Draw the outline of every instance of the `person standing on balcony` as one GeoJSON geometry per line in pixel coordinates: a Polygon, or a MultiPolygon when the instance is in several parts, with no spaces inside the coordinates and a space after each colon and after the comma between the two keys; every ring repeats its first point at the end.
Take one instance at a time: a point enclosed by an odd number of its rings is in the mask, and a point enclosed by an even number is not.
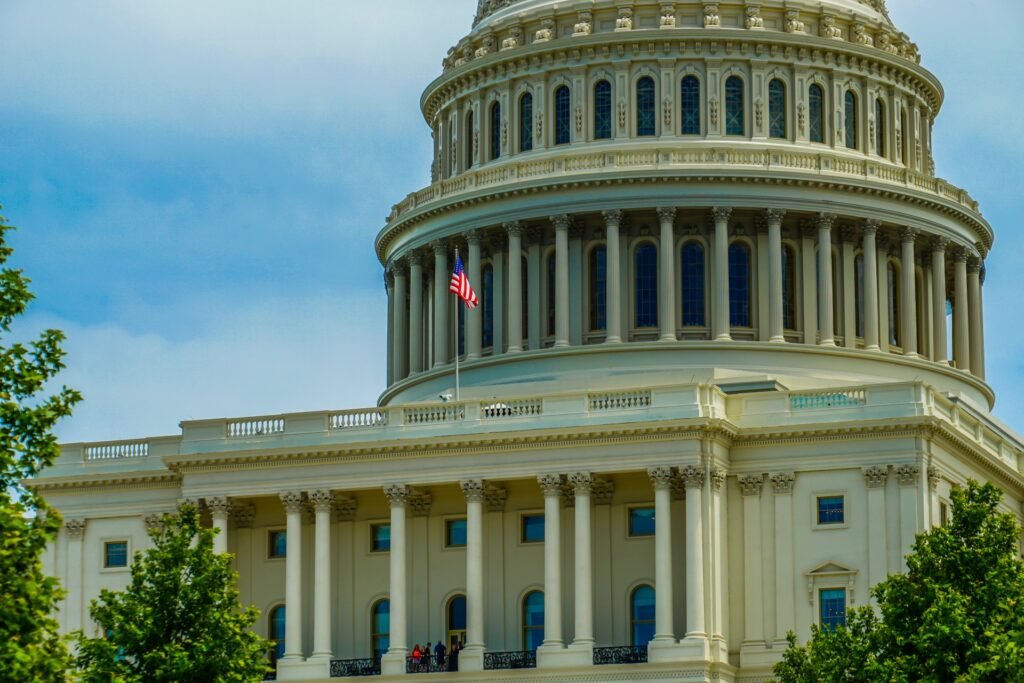
{"type": "Polygon", "coordinates": [[[437,670],[445,670],[446,648],[443,639],[439,639],[434,648],[434,654],[437,670]]]}

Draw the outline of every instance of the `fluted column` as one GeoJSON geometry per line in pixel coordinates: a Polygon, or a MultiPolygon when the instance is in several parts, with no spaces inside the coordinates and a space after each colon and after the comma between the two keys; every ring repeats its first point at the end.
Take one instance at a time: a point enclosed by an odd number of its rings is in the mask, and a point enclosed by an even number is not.
{"type": "Polygon", "coordinates": [[[394,280],[393,311],[393,343],[392,356],[394,379],[399,382],[408,376],[410,353],[408,342],[410,331],[408,320],[408,306],[407,302],[408,288],[407,274],[405,264],[400,262],[393,265],[392,270],[394,280]]]}
{"type": "Polygon", "coordinates": [[[949,356],[947,342],[947,317],[946,308],[947,300],[946,273],[945,264],[948,239],[941,237],[936,237],[932,243],[932,267],[931,271],[932,279],[932,315],[934,354],[934,360],[939,363],[948,365],[949,356]]]}
{"type": "Polygon", "coordinates": [[[213,545],[213,549],[215,553],[222,554],[228,552],[228,523],[232,507],[230,499],[225,497],[217,497],[207,499],[206,503],[211,512],[211,516],[213,527],[217,532],[214,538],[213,545]]]}
{"type": "Polygon", "coordinates": [[[878,267],[876,238],[880,223],[875,220],[868,220],[864,222],[863,233],[863,291],[864,331],[865,347],[869,350],[880,350],[879,339],[880,329],[879,312],[878,267]]]}
{"type": "Polygon", "coordinates": [[[782,254],[781,231],[785,210],[771,209],[764,213],[768,227],[769,267],[770,286],[769,291],[769,322],[770,342],[785,342],[783,312],[782,254]]]}
{"type": "Polygon", "coordinates": [[[675,251],[674,226],[677,210],[673,207],[657,208],[660,226],[659,265],[659,286],[658,298],[660,334],[661,341],[677,341],[675,282],[675,251]]]}
{"type": "Polygon", "coordinates": [[[304,503],[302,493],[294,490],[280,493],[280,498],[285,508],[287,521],[286,532],[286,607],[287,611],[284,659],[299,660],[304,659],[302,626],[303,622],[302,607],[302,544],[302,515],[304,503]]]}
{"type": "Polygon", "coordinates": [[[574,523],[575,561],[574,565],[575,605],[575,625],[573,647],[587,649],[593,648],[595,640],[594,635],[593,603],[594,602],[593,583],[591,501],[592,476],[585,472],[576,472],[569,475],[569,480],[574,489],[575,502],[574,507],[574,523]]]}
{"type": "Polygon", "coordinates": [[[715,276],[713,305],[714,309],[713,326],[712,334],[715,340],[731,340],[729,300],[729,279],[728,256],[729,239],[728,230],[732,208],[716,207],[711,210],[714,223],[714,240],[715,276]]]}
{"type": "Polygon", "coordinates": [[[983,323],[982,316],[980,275],[982,267],[982,261],[976,257],[969,260],[967,268],[969,310],[969,329],[971,373],[981,379],[985,379],[983,338],[982,327],[983,323]]]}
{"type": "Polygon", "coordinates": [[[675,644],[672,574],[671,491],[674,474],[669,467],[658,467],[647,470],[655,492],[655,634],[652,643],[675,644]]]}
{"type": "Polygon", "coordinates": [[[448,246],[442,241],[437,241],[432,244],[434,255],[434,285],[433,289],[434,303],[434,360],[433,367],[437,368],[447,365],[449,361],[449,328],[451,323],[448,313],[449,308],[448,303],[452,295],[449,292],[450,278],[451,274],[448,268],[448,246]]]}
{"type": "Polygon", "coordinates": [[[549,283],[555,285],[555,347],[566,347],[570,346],[569,335],[569,253],[568,234],[572,219],[567,215],[559,215],[551,217],[555,232],[555,283],[549,283]]]}
{"type": "Polygon", "coordinates": [[[901,327],[904,355],[916,357],[918,353],[916,278],[915,240],[918,231],[906,226],[901,232],[901,303],[902,307],[901,316],[901,327]]]}
{"type": "Polygon", "coordinates": [[[406,565],[406,508],[410,493],[409,487],[402,485],[391,485],[384,488],[384,493],[390,504],[390,520],[391,542],[389,556],[390,640],[389,649],[382,661],[382,674],[387,675],[404,674],[406,669],[407,637],[407,609],[408,603],[406,565]]]}
{"type": "Polygon", "coordinates": [[[745,623],[743,645],[750,646],[764,645],[764,597],[762,555],[763,530],[761,525],[760,496],[764,479],[759,475],[745,475],[737,478],[743,497],[744,585],[745,607],[744,611],[745,623]]]}
{"type": "Polygon", "coordinates": [[[460,486],[465,496],[467,509],[466,568],[466,600],[467,604],[466,637],[465,649],[472,660],[477,663],[482,671],[484,643],[484,603],[485,597],[483,579],[483,501],[486,487],[481,479],[460,481],[460,486]]]}
{"type": "Polygon", "coordinates": [[[971,368],[970,351],[969,317],[969,295],[967,289],[967,262],[969,254],[966,248],[958,247],[954,253],[955,269],[955,303],[953,312],[954,348],[956,367],[966,372],[970,372],[971,368]]]}
{"type": "Polygon", "coordinates": [[[517,353],[522,351],[523,339],[522,312],[522,225],[516,221],[504,224],[508,237],[508,353],[517,353]]]}
{"type": "Polygon", "coordinates": [[[409,324],[409,368],[410,374],[415,374],[423,371],[423,305],[423,280],[422,257],[419,252],[411,252],[408,257],[410,269],[409,324]]]}
{"type": "Polygon", "coordinates": [[[888,466],[872,466],[863,469],[867,491],[868,539],[868,579],[869,587],[873,587],[886,578],[888,560],[885,495],[888,476],[888,466]]]}
{"type": "Polygon", "coordinates": [[[308,497],[313,506],[315,514],[314,581],[313,657],[329,659],[333,657],[331,623],[332,592],[331,587],[331,515],[333,508],[333,493],[329,490],[316,490],[309,493],[308,497]]]}
{"type": "Polygon", "coordinates": [[[66,613],[64,625],[67,632],[77,631],[83,627],[83,613],[85,609],[83,590],[83,542],[87,524],[87,519],[65,519],[64,524],[67,537],[67,557],[65,563],[66,578],[65,582],[66,596],[64,602],[66,613]]]}
{"type": "MultiPolygon", "coordinates": [[[[482,340],[482,298],[481,304],[475,308],[465,308],[465,344],[467,360],[473,360],[481,358],[482,340]]],[[[483,295],[481,276],[481,237],[479,231],[473,230],[467,233],[468,252],[467,257],[466,272],[467,278],[479,297],[483,295]]]]}
{"type": "Polygon", "coordinates": [[[705,620],[705,592],[703,550],[703,496],[704,472],[700,467],[686,466],[680,473],[684,480],[686,491],[686,625],[686,639],[707,639],[705,620]]]}
{"type": "Polygon", "coordinates": [[[834,316],[832,262],[831,236],[833,223],[835,219],[835,215],[822,213],[815,218],[818,232],[818,299],[819,345],[826,346],[835,346],[834,337],[834,316]]]}
{"type": "Polygon", "coordinates": [[[562,604],[562,593],[560,523],[562,484],[561,476],[557,474],[546,474],[538,476],[538,481],[543,491],[545,502],[544,579],[544,639],[541,647],[545,649],[563,649],[561,608],[562,604]]]}
{"type": "Polygon", "coordinates": [[[603,212],[606,228],[606,326],[607,330],[606,343],[621,343],[622,316],[621,307],[620,276],[620,227],[623,216],[623,212],[619,210],[610,210],[603,212]]]}
{"type": "Polygon", "coordinates": [[[775,642],[784,643],[788,631],[797,629],[795,613],[794,574],[795,570],[793,549],[796,532],[793,525],[793,488],[795,481],[795,473],[788,472],[771,475],[771,480],[774,492],[775,516],[775,568],[776,620],[774,638],[775,642]]]}

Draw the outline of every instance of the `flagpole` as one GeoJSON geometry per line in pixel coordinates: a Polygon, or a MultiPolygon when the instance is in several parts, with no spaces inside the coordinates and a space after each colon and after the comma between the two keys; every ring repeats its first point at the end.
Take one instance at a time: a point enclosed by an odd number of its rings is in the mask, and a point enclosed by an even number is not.
{"type": "MultiPolygon", "coordinates": [[[[454,325],[455,329],[454,333],[455,345],[455,382],[456,394],[455,398],[456,402],[460,402],[460,394],[459,341],[459,295],[453,292],[453,297],[455,305],[454,325]]],[[[455,248],[455,257],[456,263],[458,263],[459,255],[458,247],[455,248]]]]}

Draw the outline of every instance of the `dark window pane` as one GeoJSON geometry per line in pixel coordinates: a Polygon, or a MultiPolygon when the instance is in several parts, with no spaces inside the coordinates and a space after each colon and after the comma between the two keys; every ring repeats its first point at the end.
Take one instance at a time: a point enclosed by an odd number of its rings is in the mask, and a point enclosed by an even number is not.
{"type": "Polygon", "coordinates": [[[657,251],[655,246],[651,244],[644,244],[637,248],[635,254],[635,328],[649,328],[658,326],[657,306],[657,251]]]}
{"type": "Polygon", "coordinates": [[[820,85],[812,84],[809,89],[809,104],[810,142],[824,143],[824,92],[820,85]]]}
{"type": "Polygon", "coordinates": [[[820,610],[821,624],[822,628],[832,630],[838,627],[846,625],[846,593],[845,589],[829,589],[820,591],[820,610]]]}
{"type": "Polygon", "coordinates": [[[521,518],[522,522],[522,533],[521,538],[524,543],[535,542],[543,542],[545,537],[544,528],[544,515],[525,515],[521,518]]]}
{"type": "Polygon", "coordinates": [[[795,259],[793,250],[788,247],[782,247],[782,275],[783,311],[783,323],[785,329],[796,329],[796,303],[795,296],[796,288],[795,259]]]}
{"type": "Polygon", "coordinates": [[[691,75],[683,78],[681,85],[681,132],[685,135],[699,135],[701,131],[700,114],[701,105],[700,98],[700,83],[697,77],[691,75]]]}
{"type": "Polygon", "coordinates": [[[532,94],[528,93],[523,95],[520,101],[520,152],[526,152],[533,149],[533,101],[532,94]]]}
{"type": "Polygon", "coordinates": [[[682,315],[683,325],[701,327],[705,325],[705,279],[704,246],[698,242],[689,241],[682,248],[682,315]]]}
{"type": "Polygon", "coordinates": [[[556,258],[553,251],[548,257],[547,266],[547,335],[555,335],[556,319],[556,258]]]}
{"type": "Polygon", "coordinates": [[[466,600],[465,596],[456,596],[450,600],[448,612],[448,631],[466,630],[466,600]]]}
{"type": "Polygon", "coordinates": [[[127,542],[121,541],[115,542],[107,542],[104,547],[105,555],[104,561],[105,567],[126,567],[128,563],[127,560],[127,542]]]}
{"type": "Polygon", "coordinates": [[[390,600],[381,600],[373,607],[373,616],[371,628],[371,646],[374,658],[378,659],[389,649],[390,639],[390,600]]]}
{"type": "Polygon", "coordinates": [[[729,264],[729,277],[730,325],[737,327],[751,327],[751,285],[750,248],[745,244],[738,241],[730,245],[728,254],[729,264]]]}
{"type": "Polygon", "coordinates": [[[371,526],[371,547],[374,552],[385,552],[390,551],[391,535],[391,529],[390,524],[376,524],[371,526]]]}
{"type": "Polygon", "coordinates": [[[523,606],[523,648],[528,651],[536,650],[542,644],[544,637],[544,595],[539,591],[530,592],[524,599],[523,606]]]}
{"type": "Polygon", "coordinates": [[[846,147],[852,149],[859,149],[858,138],[857,100],[855,94],[851,91],[847,91],[845,97],[845,125],[846,147]]]}
{"type": "Polygon", "coordinates": [[[844,508],[844,496],[830,496],[817,498],[817,513],[819,525],[834,524],[843,524],[845,519],[844,508]]]}
{"type": "Polygon", "coordinates": [[[491,265],[484,266],[482,277],[482,303],[481,301],[483,326],[482,335],[482,347],[493,347],[494,337],[494,271],[491,265]]]}
{"type": "Polygon", "coordinates": [[[649,586],[640,586],[633,592],[631,603],[632,645],[644,645],[653,639],[655,627],[655,590],[649,586]]]}
{"type": "Polygon", "coordinates": [[[637,136],[652,136],[656,134],[655,82],[650,77],[643,77],[637,82],[636,89],[637,113],[637,136]]]}
{"type": "Polygon", "coordinates": [[[595,86],[594,101],[595,99],[594,124],[594,135],[595,139],[608,139],[612,137],[612,119],[611,86],[608,81],[604,80],[598,82],[595,86]]]}
{"type": "Polygon", "coordinates": [[[889,318],[888,322],[889,326],[889,344],[896,346],[900,346],[900,317],[901,313],[900,306],[899,285],[895,265],[890,261],[887,265],[887,278],[889,314],[889,318]]]}
{"type": "Polygon", "coordinates": [[[284,656],[285,649],[286,619],[286,607],[282,605],[275,608],[271,614],[270,619],[270,638],[274,643],[274,647],[271,660],[276,661],[284,656]]]}
{"type": "Polygon", "coordinates": [[[555,97],[555,145],[569,144],[571,136],[571,95],[568,87],[562,86],[556,90],[555,97]]]}
{"type": "Polygon", "coordinates": [[[466,546],[467,523],[467,519],[454,519],[450,520],[446,520],[446,545],[450,547],[462,547],[466,546]]]}
{"type": "Polygon", "coordinates": [[[606,314],[607,310],[606,299],[607,292],[606,287],[606,249],[603,245],[591,250],[590,263],[590,330],[595,331],[606,330],[606,314]]]}
{"type": "Polygon", "coordinates": [[[742,79],[737,76],[730,76],[726,82],[726,96],[725,111],[726,135],[745,135],[745,115],[744,84],[742,79]]]}
{"type": "Polygon", "coordinates": [[[880,99],[876,99],[875,106],[875,117],[876,137],[875,142],[876,150],[876,154],[885,157],[885,135],[886,131],[885,124],[885,112],[884,105],[880,99]]]}
{"type": "Polygon", "coordinates": [[[466,160],[466,168],[469,169],[474,165],[474,115],[472,111],[467,113],[466,124],[465,148],[466,160]]]}
{"type": "Polygon", "coordinates": [[[786,98],[786,88],[784,83],[778,79],[773,79],[769,85],[769,136],[773,138],[787,138],[786,98]]]}
{"type": "Polygon", "coordinates": [[[287,556],[287,535],[285,531],[271,531],[269,534],[269,556],[272,558],[282,558],[287,556]]]}
{"type": "Polygon", "coordinates": [[[653,536],[655,533],[655,510],[652,506],[648,508],[633,508],[629,510],[629,536],[653,536]]]}
{"type": "Polygon", "coordinates": [[[490,156],[492,160],[497,159],[501,156],[501,110],[500,103],[495,102],[491,108],[490,134],[491,152],[490,156]]]}

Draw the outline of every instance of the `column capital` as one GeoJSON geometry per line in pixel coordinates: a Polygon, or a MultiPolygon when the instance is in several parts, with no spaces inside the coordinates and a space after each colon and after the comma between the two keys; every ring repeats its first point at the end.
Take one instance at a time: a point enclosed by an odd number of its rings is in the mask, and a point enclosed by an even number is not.
{"type": "Polygon", "coordinates": [[[487,506],[489,512],[503,512],[506,504],[508,492],[504,487],[498,487],[489,485],[485,487],[484,496],[487,506]]]}
{"type": "Polygon", "coordinates": [[[407,265],[404,258],[398,258],[393,261],[387,272],[390,275],[396,277],[404,277],[407,273],[407,265]]]}
{"type": "Polygon", "coordinates": [[[934,491],[936,490],[941,480],[941,472],[934,466],[929,466],[927,470],[927,475],[930,489],[934,491]]]}
{"type": "Polygon", "coordinates": [[[563,485],[562,476],[558,474],[549,473],[538,475],[537,480],[546,498],[553,497],[560,497],[563,492],[563,485]]]}
{"type": "Polygon", "coordinates": [[[705,476],[703,469],[693,465],[688,465],[680,469],[679,474],[683,481],[686,489],[698,489],[702,488],[704,482],[705,476]]]}
{"type": "Polygon", "coordinates": [[[712,488],[713,491],[720,491],[725,483],[726,481],[727,475],[726,471],[717,467],[712,467],[710,472],[712,488]]]}
{"type": "Polygon", "coordinates": [[[509,236],[514,236],[518,237],[522,235],[523,227],[522,223],[519,221],[512,221],[503,223],[503,228],[505,229],[509,236]]]}
{"type": "Polygon", "coordinates": [[[913,243],[920,231],[917,229],[910,226],[903,226],[900,230],[900,235],[902,243],[913,243]]]}
{"type": "Polygon", "coordinates": [[[144,525],[148,533],[152,533],[162,529],[164,522],[164,514],[153,513],[144,516],[143,519],[144,525]]]}
{"type": "Polygon", "coordinates": [[[334,503],[335,519],[340,522],[350,522],[355,520],[357,508],[357,502],[354,497],[344,496],[334,498],[334,503]]]}
{"type": "Polygon", "coordinates": [[[887,466],[871,466],[862,469],[865,480],[867,488],[884,488],[888,478],[889,470],[887,466]]]}
{"type": "Polygon", "coordinates": [[[895,472],[901,486],[911,486],[917,483],[918,476],[920,473],[920,467],[914,465],[907,464],[896,467],[895,472]]]}
{"type": "Polygon", "coordinates": [[[614,225],[618,226],[621,222],[624,216],[624,211],[616,209],[614,210],[607,210],[602,212],[602,216],[607,226],[608,225],[614,225]]]}
{"type": "Polygon", "coordinates": [[[482,238],[482,234],[480,230],[476,229],[472,229],[465,233],[465,237],[469,245],[478,246],[480,245],[482,238]]]}
{"type": "Polygon", "coordinates": [[[411,491],[408,497],[408,506],[411,510],[413,517],[424,517],[429,516],[432,503],[432,498],[429,493],[416,491],[411,491]]]}
{"type": "Polygon", "coordinates": [[[448,245],[446,241],[442,240],[436,240],[430,243],[430,245],[434,253],[435,257],[442,257],[447,256],[448,252],[448,245]]]}
{"type": "Polygon", "coordinates": [[[418,266],[422,265],[422,254],[418,251],[414,250],[409,252],[405,257],[409,264],[410,268],[413,266],[418,266]]]}
{"type": "Polygon", "coordinates": [[[411,492],[409,487],[405,485],[396,484],[392,484],[387,486],[383,489],[385,497],[388,499],[389,503],[392,508],[404,508],[408,502],[411,492]]]}
{"type": "Polygon", "coordinates": [[[966,263],[970,255],[969,251],[965,246],[957,245],[952,248],[952,250],[954,261],[958,263],[966,263]]]}
{"type": "Polygon", "coordinates": [[[738,481],[743,496],[756,496],[760,495],[764,481],[763,475],[756,474],[754,475],[742,475],[738,476],[738,481]]]}
{"type": "Polygon", "coordinates": [[[472,479],[470,480],[463,480],[459,482],[460,487],[467,502],[482,502],[486,494],[486,485],[482,479],[472,479]]]}
{"type": "Polygon", "coordinates": [[[837,217],[835,214],[825,213],[824,212],[816,215],[814,221],[818,230],[831,230],[837,217]]]}
{"type": "Polygon", "coordinates": [[[783,209],[767,209],[764,213],[764,219],[769,225],[773,223],[780,225],[787,212],[783,209]]]}
{"type": "Polygon", "coordinates": [[[933,253],[945,253],[950,242],[950,240],[943,236],[936,236],[932,238],[931,245],[931,249],[933,253]]]}
{"type": "Polygon", "coordinates": [[[333,491],[322,489],[308,492],[308,499],[315,512],[330,512],[333,506],[334,498],[333,491]]]}
{"type": "Polygon", "coordinates": [[[607,505],[611,504],[612,498],[614,491],[614,484],[611,480],[594,477],[591,486],[591,493],[595,504],[600,505],[607,505]]]}
{"type": "Polygon", "coordinates": [[[302,511],[304,502],[302,492],[298,491],[286,491],[280,493],[279,496],[284,506],[287,513],[296,513],[302,511]]]}
{"type": "Polygon", "coordinates": [[[855,226],[849,224],[845,224],[840,227],[839,233],[841,241],[846,244],[855,244],[857,233],[855,226]]]}
{"type": "Polygon", "coordinates": [[[671,467],[655,467],[648,468],[647,472],[650,479],[655,490],[671,490],[675,478],[675,474],[671,467]]]}
{"type": "Polygon", "coordinates": [[[571,217],[567,214],[560,214],[549,217],[550,222],[552,223],[556,231],[568,231],[568,230],[572,223],[571,217]]]}
{"type": "Polygon", "coordinates": [[[865,235],[875,235],[881,227],[881,222],[875,219],[866,219],[863,224],[862,229],[865,235]]]}
{"type": "Polygon", "coordinates": [[[592,492],[595,481],[590,472],[573,472],[568,475],[568,482],[572,485],[575,495],[588,495],[592,492]]]}
{"type": "Polygon", "coordinates": [[[677,209],[674,207],[659,207],[656,209],[660,223],[674,223],[677,213],[677,209]]]}
{"type": "Polygon", "coordinates": [[[732,208],[728,207],[712,207],[710,214],[712,221],[716,223],[728,221],[732,212],[732,208]]]}
{"type": "Polygon", "coordinates": [[[776,495],[783,495],[792,494],[795,481],[795,473],[791,472],[780,473],[772,474],[770,478],[776,495]]]}
{"type": "Polygon", "coordinates": [[[70,538],[82,538],[86,529],[87,523],[87,519],[66,519],[64,522],[64,526],[67,533],[70,538]]]}
{"type": "Polygon", "coordinates": [[[249,504],[233,505],[232,512],[232,516],[235,522],[236,528],[252,528],[255,516],[255,506],[249,502],[249,504]]]}
{"type": "Polygon", "coordinates": [[[968,258],[967,269],[969,273],[980,273],[983,267],[983,262],[978,256],[972,256],[968,258]]]}
{"type": "Polygon", "coordinates": [[[232,510],[232,501],[226,497],[214,497],[206,499],[206,505],[214,517],[218,517],[227,518],[230,514],[232,510]]]}

